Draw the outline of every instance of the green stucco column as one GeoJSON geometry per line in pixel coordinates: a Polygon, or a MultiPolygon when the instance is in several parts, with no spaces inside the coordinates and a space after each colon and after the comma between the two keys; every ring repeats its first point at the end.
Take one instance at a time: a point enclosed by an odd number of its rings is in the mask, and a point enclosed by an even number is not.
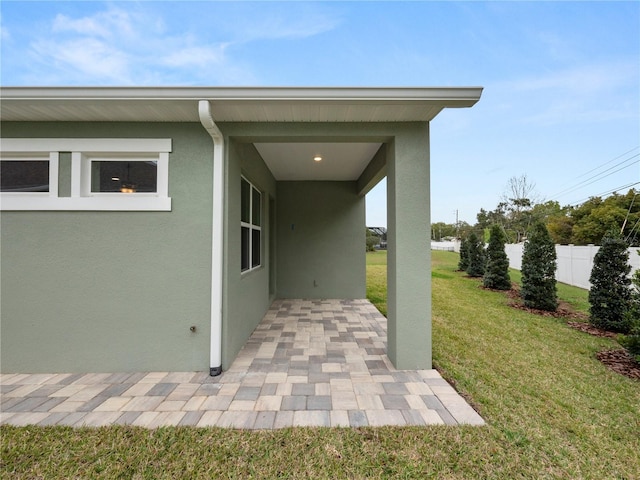
{"type": "Polygon", "coordinates": [[[430,214],[429,124],[409,122],[387,147],[387,203],[388,225],[388,356],[397,369],[432,369],[431,326],[431,256],[429,244],[430,214]]]}

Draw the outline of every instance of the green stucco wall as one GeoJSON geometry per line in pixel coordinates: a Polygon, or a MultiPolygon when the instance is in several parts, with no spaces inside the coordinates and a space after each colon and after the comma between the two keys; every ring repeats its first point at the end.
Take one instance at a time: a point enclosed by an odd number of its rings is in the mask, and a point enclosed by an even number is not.
{"type": "Polygon", "coordinates": [[[387,267],[388,297],[388,338],[387,355],[398,369],[428,369],[432,368],[431,295],[431,254],[429,242],[430,224],[429,124],[410,123],[406,125],[387,146],[387,214],[388,218],[387,233],[388,263],[387,267]]]}
{"type": "MultiPolygon", "coordinates": [[[[1,367],[3,372],[98,372],[164,370],[181,371],[208,370],[209,360],[211,260],[212,141],[200,124],[44,123],[2,123],[2,137],[108,137],[171,138],[174,142],[170,156],[169,193],[172,198],[172,212],[72,212],[4,211],[1,215],[1,367]],[[195,334],[189,330],[196,325],[195,334]]],[[[69,155],[61,156],[61,195],[69,194],[70,165],[69,155]]]]}
{"type": "Polygon", "coordinates": [[[277,183],[277,290],[279,298],[366,298],[365,238],[365,198],[356,194],[356,182],[302,181],[282,181],[277,183]]]}
{"type": "Polygon", "coordinates": [[[227,369],[261,320],[268,309],[273,299],[269,294],[269,281],[271,264],[269,260],[270,244],[270,219],[273,214],[269,206],[269,199],[276,197],[276,182],[253,145],[227,139],[226,197],[228,202],[228,208],[225,224],[227,239],[225,246],[225,265],[226,277],[223,310],[223,325],[222,342],[223,370],[227,369]],[[262,267],[241,274],[240,200],[241,174],[262,193],[262,267]]]}
{"type": "MultiPolygon", "coordinates": [[[[0,368],[5,372],[205,371],[209,369],[213,142],[200,123],[4,123],[2,137],[172,138],[173,146],[169,162],[170,212],[73,212],[3,211],[0,216],[0,368]]],[[[384,142],[384,167],[388,173],[389,283],[388,313],[389,355],[398,368],[431,368],[431,322],[429,228],[429,148],[428,125],[416,123],[334,124],[227,123],[219,125],[225,137],[225,217],[222,355],[223,369],[227,369],[275,298],[365,298],[365,199],[357,194],[357,182],[276,182],[251,142],[266,141],[384,142]],[[240,271],[240,178],[242,174],[263,192],[263,267],[242,275],[240,271]]],[[[60,154],[60,195],[70,195],[70,154],[60,154]]]]}

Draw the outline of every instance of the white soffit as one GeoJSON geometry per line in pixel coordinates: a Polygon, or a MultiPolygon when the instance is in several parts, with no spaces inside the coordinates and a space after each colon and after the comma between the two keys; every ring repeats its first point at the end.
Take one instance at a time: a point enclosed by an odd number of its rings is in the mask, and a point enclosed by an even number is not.
{"type": "Polygon", "coordinates": [[[255,146],[276,180],[292,181],[302,180],[350,181],[358,179],[381,145],[380,143],[254,143],[255,146]],[[314,161],[315,155],[320,155],[323,159],[318,162],[314,161]]]}
{"type": "Polygon", "coordinates": [[[481,87],[366,88],[251,87],[1,87],[0,117],[5,121],[115,121],[198,122],[198,101],[210,100],[214,121],[289,122],[333,122],[430,121],[444,108],[472,107],[479,99],[482,91],[481,87]]]}

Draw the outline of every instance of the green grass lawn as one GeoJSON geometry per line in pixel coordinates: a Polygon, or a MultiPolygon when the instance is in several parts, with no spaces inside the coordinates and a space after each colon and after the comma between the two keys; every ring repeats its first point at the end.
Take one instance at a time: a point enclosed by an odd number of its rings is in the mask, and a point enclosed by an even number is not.
{"type": "MultiPolygon", "coordinates": [[[[256,432],[182,427],[151,430],[133,427],[118,427],[73,429],[62,427],[2,427],[1,478],[352,478],[522,479],[526,478],[599,479],[640,479],[640,383],[611,372],[594,358],[597,351],[618,346],[613,340],[598,338],[568,328],[563,320],[538,316],[508,307],[504,294],[479,289],[479,283],[456,271],[458,255],[450,252],[433,252],[433,358],[440,371],[476,406],[487,422],[485,427],[451,426],[343,429],[294,429],[256,432]]],[[[385,302],[385,254],[368,254],[368,293],[383,309],[385,302]]],[[[561,285],[559,294],[577,308],[586,308],[586,291],[561,285]]]]}
{"type": "Polygon", "coordinates": [[[373,252],[367,252],[366,258],[367,272],[367,282],[366,289],[367,297],[377,308],[385,317],[387,313],[387,302],[386,297],[387,293],[386,284],[386,276],[387,268],[386,251],[377,251],[373,252]]]}

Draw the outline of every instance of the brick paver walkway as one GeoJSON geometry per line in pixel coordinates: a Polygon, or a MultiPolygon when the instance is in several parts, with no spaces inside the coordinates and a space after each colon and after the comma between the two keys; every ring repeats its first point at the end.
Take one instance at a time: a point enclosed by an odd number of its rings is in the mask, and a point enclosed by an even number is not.
{"type": "Polygon", "coordinates": [[[279,300],[274,303],[229,370],[217,377],[210,377],[207,373],[181,372],[100,373],[84,374],[4,374],[0,376],[1,400],[0,423],[16,425],[51,425],[96,426],[116,424],[132,424],[151,428],[167,425],[214,426],[252,429],[270,429],[297,426],[376,426],[391,425],[464,424],[483,425],[484,421],[435,370],[395,371],[386,355],[386,320],[368,300],[279,300]]]}

